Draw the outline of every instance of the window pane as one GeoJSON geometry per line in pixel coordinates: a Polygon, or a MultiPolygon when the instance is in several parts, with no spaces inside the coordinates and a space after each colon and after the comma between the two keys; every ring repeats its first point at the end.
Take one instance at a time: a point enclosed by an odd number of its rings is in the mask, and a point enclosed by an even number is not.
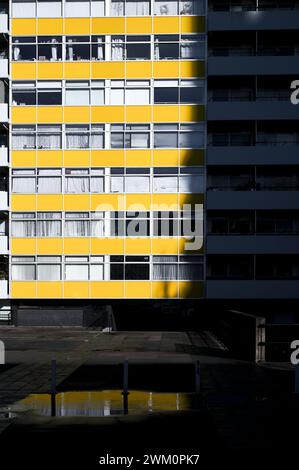
{"type": "Polygon", "coordinates": [[[65,279],[68,280],[88,280],[88,265],[80,264],[77,265],[75,264],[72,265],[66,264],[65,269],[65,279]]]}
{"type": "Polygon", "coordinates": [[[37,266],[37,280],[46,281],[62,280],[61,279],[61,266],[59,265],[43,264],[37,266]]]}

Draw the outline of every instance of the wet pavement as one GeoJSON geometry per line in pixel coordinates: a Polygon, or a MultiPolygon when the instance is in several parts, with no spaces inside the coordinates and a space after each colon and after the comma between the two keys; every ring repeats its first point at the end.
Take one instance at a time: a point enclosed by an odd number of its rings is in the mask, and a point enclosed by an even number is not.
{"type": "MultiPolygon", "coordinates": [[[[194,391],[194,362],[200,361],[201,386],[200,403],[196,410],[159,411],[153,416],[71,417],[54,418],[26,413],[11,422],[0,420],[0,446],[6,449],[12,448],[14,441],[25,448],[33,442],[55,457],[58,451],[63,451],[67,463],[77,462],[82,458],[88,469],[98,465],[97,458],[104,452],[113,451],[116,455],[123,451],[134,454],[142,452],[200,452],[204,463],[240,453],[249,457],[257,456],[269,458],[275,452],[289,455],[296,446],[296,425],[299,419],[299,401],[293,391],[293,371],[288,369],[270,368],[229,358],[225,349],[210,332],[129,332],[103,333],[96,330],[39,328],[2,328],[0,332],[0,338],[5,342],[7,363],[13,367],[0,367],[0,407],[4,407],[35,393],[49,393],[51,385],[50,374],[50,360],[57,359],[57,383],[59,392],[86,390],[107,390],[107,385],[117,390],[121,385],[123,360],[129,360],[129,387],[162,393],[194,391]],[[136,448],[136,444],[141,436],[142,444],[136,448]],[[73,442],[69,448],[69,438],[73,442]]],[[[21,456],[16,454],[12,458],[18,460],[21,456]]]]}

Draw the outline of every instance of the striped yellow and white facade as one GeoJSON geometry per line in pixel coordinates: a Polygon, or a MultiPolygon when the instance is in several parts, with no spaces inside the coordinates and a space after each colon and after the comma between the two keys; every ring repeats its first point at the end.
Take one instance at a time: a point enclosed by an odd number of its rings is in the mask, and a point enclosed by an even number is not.
{"type": "Polygon", "coordinates": [[[175,2],[144,2],[143,8],[127,7],[136,16],[125,16],[125,6],[115,6],[116,2],[65,2],[28,2],[27,17],[22,17],[22,2],[11,2],[10,21],[10,227],[10,298],[53,299],[200,298],[204,295],[203,232],[205,137],[205,20],[203,2],[177,2],[175,14],[170,14],[175,2]],[[188,250],[182,232],[183,219],[191,216],[182,212],[184,203],[191,205],[201,228],[195,249],[188,250]],[[135,237],[128,236],[126,226],[132,219],[132,212],[140,211],[139,220],[142,234],[135,237]],[[161,223],[170,206],[171,234],[164,237],[161,223]],[[182,88],[191,86],[193,90],[185,93],[182,88]],[[162,9],[169,4],[168,14],[162,9]]]}

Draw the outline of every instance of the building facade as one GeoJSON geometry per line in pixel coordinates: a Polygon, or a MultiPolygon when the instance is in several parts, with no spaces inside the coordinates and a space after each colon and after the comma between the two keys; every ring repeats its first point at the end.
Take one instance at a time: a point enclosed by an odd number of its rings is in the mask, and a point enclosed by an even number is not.
{"type": "Polygon", "coordinates": [[[2,81],[0,90],[1,138],[1,217],[2,279],[0,283],[4,309],[11,302],[43,300],[151,299],[297,299],[299,290],[298,107],[290,103],[290,84],[299,77],[298,44],[299,5],[297,1],[144,0],[12,1],[4,5],[0,17],[1,33],[0,70],[2,81]]]}

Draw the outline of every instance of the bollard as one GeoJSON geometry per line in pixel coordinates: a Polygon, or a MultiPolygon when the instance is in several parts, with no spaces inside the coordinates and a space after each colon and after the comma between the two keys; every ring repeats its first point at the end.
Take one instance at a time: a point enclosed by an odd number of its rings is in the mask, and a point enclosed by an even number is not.
{"type": "Polygon", "coordinates": [[[128,414],[128,394],[129,396],[128,387],[128,360],[125,360],[123,366],[123,390],[122,394],[123,396],[123,406],[124,414],[128,414]]]}
{"type": "Polygon", "coordinates": [[[195,363],[195,389],[196,393],[200,393],[200,363],[201,362],[197,361],[195,363]]]}
{"type": "Polygon", "coordinates": [[[56,360],[52,360],[51,363],[51,416],[54,417],[56,416],[56,360]]]}
{"type": "Polygon", "coordinates": [[[299,363],[297,366],[296,364],[295,371],[295,393],[299,393],[299,363]]]}

